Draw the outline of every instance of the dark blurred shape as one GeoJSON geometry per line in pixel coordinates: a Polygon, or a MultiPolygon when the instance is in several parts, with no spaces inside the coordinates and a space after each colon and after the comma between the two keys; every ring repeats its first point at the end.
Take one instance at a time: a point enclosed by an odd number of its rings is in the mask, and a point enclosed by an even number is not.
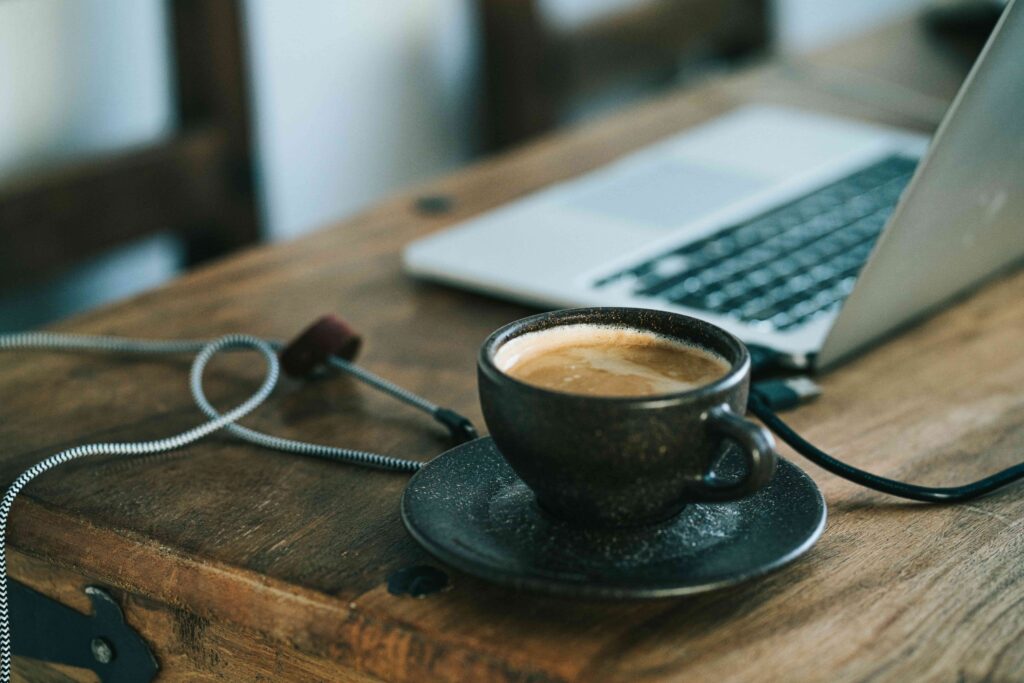
{"type": "Polygon", "coordinates": [[[956,41],[975,45],[978,53],[993,30],[1007,4],[1001,0],[943,0],[935,3],[924,12],[923,17],[926,26],[935,34],[956,41]]]}
{"type": "Polygon", "coordinates": [[[396,596],[407,595],[416,598],[422,598],[428,595],[450,588],[449,578],[446,573],[435,567],[428,565],[418,565],[400,569],[389,576],[387,581],[389,593],[396,596]]]}
{"type": "Polygon", "coordinates": [[[444,195],[429,195],[420,197],[415,200],[415,206],[416,210],[425,215],[439,215],[447,213],[453,209],[454,205],[454,201],[450,196],[444,195]]]}
{"type": "Polygon", "coordinates": [[[545,16],[539,0],[478,0],[483,27],[486,125],[486,144],[491,150],[507,146],[555,128],[570,100],[629,83],[645,82],[653,86],[674,83],[688,64],[709,59],[733,62],[763,53],[770,43],[770,18],[767,0],[639,0],[620,12],[605,15],[573,29],[552,26],[545,16]]]}
{"type": "Polygon", "coordinates": [[[187,266],[257,241],[259,234],[253,184],[253,165],[240,1],[177,0],[168,4],[168,17],[173,34],[171,54],[178,130],[167,138],[148,145],[16,179],[0,187],[0,219],[4,243],[0,253],[0,289],[52,276],[108,249],[170,231],[182,240],[187,266]]]}

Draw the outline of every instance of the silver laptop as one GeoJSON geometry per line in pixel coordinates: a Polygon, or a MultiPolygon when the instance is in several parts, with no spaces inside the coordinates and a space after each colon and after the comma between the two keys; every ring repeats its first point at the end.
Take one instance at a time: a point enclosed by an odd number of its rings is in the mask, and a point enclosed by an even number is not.
{"type": "Polygon", "coordinates": [[[764,106],[746,106],[575,179],[549,188],[409,245],[404,253],[406,269],[415,275],[546,307],[587,306],[633,306],[671,310],[710,320],[750,343],[768,346],[822,370],[1024,258],[1024,6],[1011,2],[932,141],[912,133],[793,109],[764,106]]]}

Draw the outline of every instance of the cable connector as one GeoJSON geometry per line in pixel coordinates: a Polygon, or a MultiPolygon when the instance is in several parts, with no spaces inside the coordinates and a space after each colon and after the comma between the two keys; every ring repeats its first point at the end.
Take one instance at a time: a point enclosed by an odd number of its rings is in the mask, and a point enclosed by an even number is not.
{"type": "Polygon", "coordinates": [[[789,371],[806,372],[813,366],[815,354],[796,354],[779,352],[769,347],[757,345],[748,344],[747,348],[751,358],[751,374],[755,379],[762,375],[776,371],[789,371]]]}
{"type": "Polygon", "coordinates": [[[822,391],[819,385],[804,375],[792,378],[762,381],[752,384],[751,393],[772,410],[779,411],[790,409],[811,401],[821,395],[822,391]]]}
{"type": "Polygon", "coordinates": [[[434,411],[433,416],[436,421],[447,427],[454,442],[458,444],[469,442],[478,438],[478,434],[473,424],[469,419],[454,411],[446,408],[439,407],[434,411]]]}

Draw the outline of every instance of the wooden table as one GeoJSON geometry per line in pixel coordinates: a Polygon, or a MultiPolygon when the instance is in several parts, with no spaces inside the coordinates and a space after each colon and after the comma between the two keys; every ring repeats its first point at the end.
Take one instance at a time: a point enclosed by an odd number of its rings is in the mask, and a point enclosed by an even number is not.
{"type": "MultiPolygon", "coordinates": [[[[33,483],[14,506],[10,532],[11,567],[15,578],[73,607],[88,610],[83,585],[106,585],[160,660],[161,680],[724,681],[1020,681],[1024,677],[1024,488],[1018,486],[974,503],[944,507],[905,503],[849,485],[782,449],[818,481],[830,505],[829,527],[816,547],[797,563],[760,581],[696,598],[643,602],[579,602],[517,594],[451,571],[452,590],[419,599],[389,594],[385,579],[399,568],[434,562],[403,530],[397,505],[407,477],[260,450],[221,436],[174,454],[126,461],[106,456],[65,466],[33,483]]],[[[473,352],[490,330],[529,311],[517,306],[414,281],[400,274],[399,249],[411,239],[597,165],[746,101],[784,102],[925,129],[933,126],[966,70],[966,62],[904,25],[835,49],[813,62],[768,65],[639,106],[617,117],[555,136],[399,196],[338,225],[295,242],[256,249],[181,278],[167,287],[57,326],[79,332],[174,338],[215,336],[234,331],[287,338],[323,311],[339,311],[366,334],[365,366],[481,421],[476,398],[473,352]],[[452,197],[455,210],[439,217],[417,213],[414,199],[428,193],[452,197]]],[[[973,479],[1024,457],[1024,274],[1017,271],[825,378],[823,399],[790,415],[794,426],[831,452],[878,473],[934,484],[973,479]]],[[[0,354],[0,440],[4,480],[43,457],[81,442],[168,436],[200,421],[185,384],[188,358],[116,359],[101,355],[0,354]]],[[[288,382],[246,423],[268,432],[426,460],[447,447],[444,432],[427,418],[344,379],[288,382]]],[[[223,407],[248,394],[263,371],[250,355],[215,361],[209,391],[223,407]]],[[[73,672],[20,660],[17,671],[31,680],[78,680],[73,672]]]]}

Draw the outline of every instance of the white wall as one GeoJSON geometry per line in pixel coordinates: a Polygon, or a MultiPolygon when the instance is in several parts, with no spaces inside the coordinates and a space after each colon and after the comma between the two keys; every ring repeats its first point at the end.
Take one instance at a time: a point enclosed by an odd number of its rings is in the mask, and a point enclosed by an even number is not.
{"type": "Polygon", "coordinates": [[[5,0],[0,3],[0,178],[50,162],[141,142],[156,137],[171,125],[167,49],[163,0],[5,0]]]}
{"type": "MultiPolygon", "coordinates": [[[[824,46],[831,42],[862,32],[879,23],[908,13],[934,0],[769,0],[773,6],[774,28],[779,39],[779,47],[788,52],[803,52],[824,46]]],[[[558,25],[573,26],[606,12],[613,12],[629,6],[635,0],[543,0],[541,5],[550,21],[558,25]]]]}
{"type": "MultiPolygon", "coordinates": [[[[168,45],[163,0],[0,0],[0,182],[50,164],[145,142],[158,137],[173,125],[168,66],[168,45]]],[[[176,274],[180,248],[173,240],[159,237],[112,252],[47,285],[0,293],[0,330],[23,329],[151,287],[176,274]]]]}
{"type": "MultiPolygon", "coordinates": [[[[478,38],[472,0],[247,0],[264,210],[272,238],[287,238],[336,220],[407,184],[457,166],[469,158],[474,147],[473,121],[476,110],[478,38]]],[[[784,51],[803,51],[857,32],[922,4],[927,0],[776,0],[775,23],[784,51]]],[[[544,0],[543,8],[556,23],[572,24],[627,4],[633,0],[544,0]]]]}
{"type": "MultiPolygon", "coordinates": [[[[245,5],[253,83],[261,198],[270,237],[283,238],[298,235],[348,214],[403,185],[421,180],[466,162],[475,144],[476,49],[472,0],[250,0],[245,5]]],[[[150,140],[171,126],[166,30],[163,0],[0,0],[0,180],[49,163],[150,140]]],[[[178,254],[172,241],[158,241],[124,249],[42,289],[0,294],[0,329],[10,329],[34,324],[149,287],[173,275],[178,254]]]]}
{"type": "MultiPolygon", "coordinates": [[[[471,0],[250,0],[246,3],[263,205],[271,237],[293,236],[335,220],[404,185],[457,166],[472,154],[478,85],[476,24],[471,0]]],[[[162,0],[5,0],[0,3],[0,178],[54,160],[148,140],[170,126],[166,37],[162,0]]],[[[808,50],[923,4],[923,0],[776,0],[776,23],[784,50],[808,50]]],[[[545,8],[556,21],[573,23],[631,0],[545,0],[545,8]]]]}
{"type": "Polygon", "coordinates": [[[468,159],[476,137],[473,129],[476,95],[475,23],[470,0],[404,0],[400,2],[365,0],[249,0],[247,7],[257,120],[257,138],[265,213],[272,238],[291,237],[342,217],[402,186],[450,169],[468,159]]]}
{"type": "Polygon", "coordinates": [[[876,25],[910,13],[933,0],[774,0],[774,23],[780,49],[787,52],[804,52],[818,48],[841,39],[861,33],[876,25]]]}

